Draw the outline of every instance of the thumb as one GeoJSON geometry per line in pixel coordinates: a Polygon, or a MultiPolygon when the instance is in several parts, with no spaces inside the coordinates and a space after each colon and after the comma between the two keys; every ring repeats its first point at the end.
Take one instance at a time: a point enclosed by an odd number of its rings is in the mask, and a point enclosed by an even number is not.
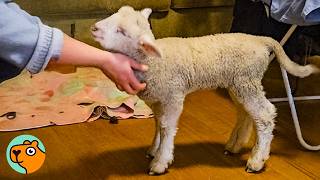
{"type": "Polygon", "coordinates": [[[130,60],[130,64],[133,69],[141,71],[147,71],[148,70],[148,66],[143,64],[141,64],[137,62],[134,60],[130,60]]]}

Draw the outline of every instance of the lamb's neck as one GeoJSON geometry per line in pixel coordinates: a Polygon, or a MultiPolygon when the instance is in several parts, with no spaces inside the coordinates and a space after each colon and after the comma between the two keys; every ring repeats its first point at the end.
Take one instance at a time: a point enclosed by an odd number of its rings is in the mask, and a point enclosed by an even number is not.
{"type": "MultiPolygon", "coordinates": [[[[146,55],[142,52],[141,51],[137,51],[133,52],[133,51],[129,53],[124,53],[128,56],[132,58],[138,62],[138,63],[146,65],[150,65],[148,63],[148,59],[146,55]]],[[[145,74],[146,73],[136,70],[134,70],[134,73],[137,79],[141,82],[145,82],[146,79],[145,74]]]]}
{"type": "Polygon", "coordinates": [[[135,52],[131,52],[125,53],[125,54],[130,57],[137,61],[139,63],[143,64],[147,64],[147,54],[146,56],[143,52],[139,51],[133,51],[135,52]]]}

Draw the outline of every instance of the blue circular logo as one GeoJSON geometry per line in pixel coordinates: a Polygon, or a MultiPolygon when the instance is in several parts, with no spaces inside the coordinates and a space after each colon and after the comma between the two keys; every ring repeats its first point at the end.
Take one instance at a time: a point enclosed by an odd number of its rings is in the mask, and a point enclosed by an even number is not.
{"type": "Polygon", "coordinates": [[[22,174],[29,174],[34,172],[38,170],[42,166],[45,159],[45,148],[43,144],[39,139],[34,136],[30,135],[22,135],[15,137],[9,144],[6,151],[6,157],[9,164],[14,170],[22,174]]]}

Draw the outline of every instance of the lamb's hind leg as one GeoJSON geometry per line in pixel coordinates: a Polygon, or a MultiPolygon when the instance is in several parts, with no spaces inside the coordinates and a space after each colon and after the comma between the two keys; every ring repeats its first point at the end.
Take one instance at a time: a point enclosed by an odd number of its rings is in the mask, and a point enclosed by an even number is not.
{"type": "Polygon", "coordinates": [[[233,93],[229,91],[229,93],[237,109],[237,122],[230,136],[225,148],[225,152],[224,152],[226,155],[235,153],[239,153],[241,149],[249,140],[251,136],[253,125],[253,120],[243,108],[243,106],[239,103],[237,99],[233,93]]]}
{"type": "Polygon", "coordinates": [[[180,98],[177,100],[172,100],[169,102],[163,103],[161,104],[161,108],[157,114],[159,113],[158,122],[160,133],[160,144],[158,149],[154,157],[154,158],[150,164],[150,169],[149,174],[152,175],[165,173],[166,170],[173,161],[174,139],[175,136],[177,131],[177,126],[178,120],[183,108],[183,99],[185,98],[180,98]]]}
{"type": "Polygon", "coordinates": [[[243,104],[245,109],[254,121],[255,126],[257,135],[255,146],[253,147],[251,155],[247,161],[246,172],[256,172],[261,170],[264,166],[265,161],[269,158],[270,148],[271,142],[273,138],[274,120],[276,116],[276,109],[273,104],[272,105],[265,96],[263,89],[261,85],[257,86],[254,86],[250,83],[249,83],[239,88],[235,89],[237,93],[233,93],[237,96],[238,101],[243,104]]]}

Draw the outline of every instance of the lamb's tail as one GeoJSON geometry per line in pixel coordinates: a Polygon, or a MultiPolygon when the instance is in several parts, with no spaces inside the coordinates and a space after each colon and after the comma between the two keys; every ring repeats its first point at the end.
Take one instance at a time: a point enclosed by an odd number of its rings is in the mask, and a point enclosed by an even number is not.
{"type": "Polygon", "coordinates": [[[290,60],[290,59],[286,54],[279,42],[270,38],[268,38],[269,45],[272,48],[277,60],[283,68],[291,74],[295,76],[303,78],[315,73],[319,73],[320,71],[320,69],[314,65],[313,64],[309,64],[304,66],[298,64],[290,60]]]}

